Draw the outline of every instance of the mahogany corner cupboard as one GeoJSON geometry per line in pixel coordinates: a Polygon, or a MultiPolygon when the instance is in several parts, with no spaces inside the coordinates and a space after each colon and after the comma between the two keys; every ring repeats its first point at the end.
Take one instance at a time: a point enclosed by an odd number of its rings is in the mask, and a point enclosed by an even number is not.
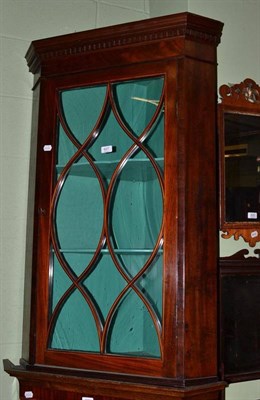
{"type": "Polygon", "coordinates": [[[28,307],[25,311],[24,342],[21,364],[17,366],[6,360],[5,371],[18,378],[20,385],[20,399],[55,400],[174,399],[219,400],[226,385],[218,378],[217,341],[217,226],[216,73],[216,48],[220,39],[223,23],[189,13],[183,13],[158,18],[34,41],[29,48],[26,57],[30,70],[35,76],[34,94],[37,123],[37,143],[33,254],[32,258],[30,324],[27,319],[28,307]]]}

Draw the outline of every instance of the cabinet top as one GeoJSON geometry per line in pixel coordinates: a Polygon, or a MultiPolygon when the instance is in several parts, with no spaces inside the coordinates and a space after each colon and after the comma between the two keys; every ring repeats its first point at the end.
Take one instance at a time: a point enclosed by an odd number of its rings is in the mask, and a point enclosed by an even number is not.
{"type": "MultiPolygon", "coordinates": [[[[186,40],[202,43],[206,43],[214,47],[218,45],[222,33],[223,23],[212,19],[187,12],[175,14],[111,26],[48,38],[33,41],[28,50],[25,57],[30,71],[34,73],[45,70],[47,73],[55,73],[55,69],[46,66],[61,61],[67,61],[74,60],[74,66],[76,60],[81,57],[87,56],[106,51],[106,52],[121,51],[127,47],[138,48],[145,46],[153,46],[157,43],[161,43],[161,48],[163,47],[162,43],[168,43],[183,39],[177,46],[179,53],[183,53],[183,47],[180,45],[186,40]]],[[[149,49],[155,53],[154,47],[149,49]]]]}

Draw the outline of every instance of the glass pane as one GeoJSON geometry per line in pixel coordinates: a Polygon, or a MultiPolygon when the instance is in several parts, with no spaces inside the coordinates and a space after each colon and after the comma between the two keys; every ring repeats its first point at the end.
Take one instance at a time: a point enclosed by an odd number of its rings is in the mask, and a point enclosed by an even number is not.
{"type": "Polygon", "coordinates": [[[59,312],[58,317],[54,326],[54,330],[51,341],[50,347],[54,349],[71,350],[78,350],[92,352],[98,352],[100,347],[95,322],[91,311],[86,301],[78,290],[75,290],[66,300],[59,312]]]}
{"type": "Polygon", "coordinates": [[[52,270],[52,283],[53,287],[52,306],[52,312],[53,312],[58,303],[61,298],[69,288],[70,287],[72,282],[64,270],[60,265],[55,255],[53,255],[52,263],[53,261],[52,270]]]}
{"type": "Polygon", "coordinates": [[[98,264],[93,270],[89,276],[83,281],[83,286],[88,292],[96,306],[100,318],[104,324],[109,311],[117,297],[126,285],[125,281],[118,272],[114,265],[113,261],[108,252],[106,254],[102,254],[98,262],[98,264]]]}
{"type": "Polygon", "coordinates": [[[127,128],[136,136],[140,136],[148,125],[155,113],[159,103],[162,93],[164,80],[161,77],[159,78],[141,79],[137,80],[114,84],[114,96],[116,103],[117,109],[127,128]]]}
{"type": "MultiPolygon", "coordinates": [[[[111,197],[110,210],[110,231],[113,248],[123,250],[127,249],[131,251],[137,250],[150,250],[151,253],[154,248],[160,231],[162,221],[163,205],[163,201],[161,189],[156,172],[149,159],[144,154],[142,159],[133,157],[125,165],[116,181],[115,188],[111,197]]],[[[139,263],[136,259],[135,267],[140,269],[144,264],[144,257],[139,257],[139,263]]],[[[125,269],[130,270],[124,262],[123,263],[125,269]]],[[[122,262],[125,256],[120,257],[122,262]]],[[[147,253],[147,258],[151,255],[147,253]]]]}
{"type": "Polygon", "coordinates": [[[68,128],[81,145],[84,142],[96,124],[104,104],[106,92],[106,86],[97,86],[93,87],[88,87],[75,89],[65,90],[60,93],[60,101],[65,121],[68,128]]]}
{"type": "Polygon", "coordinates": [[[114,354],[127,354],[128,356],[151,357],[160,357],[160,352],[157,334],[156,335],[155,326],[149,313],[143,302],[133,290],[129,290],[124,297],[119,306],[111,324],[108,343],[108,352],[114,354]]]}
{"type": "Polygon", "coordinates": [[[59,122],[58,129],[58,139],[57,137],[58,144],[57,165],[59,169],[62,169],[67,163],[70,159],[72,157],[73,157],[77,150],[76,146],[73,144],[66,134],[60,123],[59,122]]]}
{"type": "Polygon", "coordinates": [[[226,195],[226,222],[243,222],[248,221],[253,222],[260,221],[260,117],[251,115],[225,113],[225,173],[226,195]]]}
{"type": "MultiPolygon", "coordinates": [[[[98,351],[99,345],[97,330],[93,316],[87,302],[75,287],[70,279],[55,256],[53,258],[53,278],[52,282],[53,286],[52,311],[55,316],[53,327],[53,332],[51,339],[50,347],[56,349],[75,350],[98,351]]],[[[86,255],[78,253],[76,254],[70,253],[68,257],[68,264],[78,268],[78,273],[82,273],[82,265],[85,265],[86,259],[86,255]]]]}
{"type": "Polygon", "coordinates": [[[53,266],[51,275],[52,275],[53,294],[52,299],[52,312],[61,298],[70,287],[73,283],[68,274],[72,271],[74,277],[78,277],[84,272],[86,267],[90,262],[93,256],[92,252],[89,254],[83,250],[66,250],[61,252],[59,256],[63,261],[63,267],[53,252],[52,256],[52,260],[53,266]]]}
{"type": "Polygon", "coordinates": [[[89,153],[94,160],[99,162],[98,166],[102,169],[103,165],[106,167],[106,164],[110,163],[115,166],[129,148],[133,143],[131,140],[119,125],[113,113],[111,111],[108,117],[105,119],[98,137],[96,139],[92,146],[88,150],[89,153]],[[115,161],[115,164],[112,164],[112,161],[115,161]],[[109,151],[109,146],[111,148],[109,151]]]}
{"type": "Polygon", "coordinates": [[[103,223],[103,200],[99,182],[90,165],[86,165],[84,169],[82,165],[80,170],[75,164],[69,171],[61,189],[57,201],[55,210],[56,212],[56,229],[59,245],[61,249],[96,249],[101,235],[103,223]],[[89,176],[84,176],[84,171],[89,176]]]}
{"type": "Polygon", "coordinates": [[[142,293],[149,302],[157,317],[161,324],[162,321],[162,290],[163,268],[163,258],[160,253],[151,264],[144,274],[143,273],[137,282],[137,286],[142,292],[142,293]]]}
{"type": "Polygon", "coordinates": [[[164,156],[164,139],[163,141],[164,135],[164,111],[161,111],[154,125],[153,125],[145,142],[145,144],[150,154],[151,154],[160,161],[164,156]]]}

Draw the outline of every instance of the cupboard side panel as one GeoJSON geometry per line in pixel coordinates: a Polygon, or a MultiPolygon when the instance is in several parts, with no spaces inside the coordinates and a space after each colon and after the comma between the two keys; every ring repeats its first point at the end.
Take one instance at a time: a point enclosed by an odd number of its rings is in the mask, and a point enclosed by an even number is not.
{"type": "Polygon", "coordinates": [[[179,319],[181,319],[183,306],[181,298],[177,298],[179,281],[183,278],[178,274],[178,245],[179,235],[178,224],[179,216],[178,212],[179,202],[178,194],[179,186],[177,175],[179,167],[178,162],[178,140],[177,133],[178,119],[177,110],[178,88],[178,63],[175,59],[168,62],[166,69],[166,79],[167,85],[166,89],[165,120],[165,188],[164,211],[164,311],[164,327],[163,331],[164,353],[164,376],[173,377],[179,377],[178,372],[179,353],[183,350],[182,328],[179,323],[179,319]]]}
{"type": "Polygon", "coordinates": [[[184,310],[183,329],[185,350],[184,355],[184,374],[187,379],[199,377],[216,377],[217,373],[217,220],[217,199],[216,126],[216,89],[216,68],[214,64],[206,63],[190,59],[184,59],[179,66],[179,81],[182,89],[179,93],[179,131],[178,136],[183,148],[183,169],[179,171],[179,183],[183,180],[185,184],[179,196],[184,220],[180,220],[183,242],[179,242],[179,253],[184,255],[179,264],[179,274],[184,273],[184,287],[179,286],[179,295],[184,289],[184,310]]]}

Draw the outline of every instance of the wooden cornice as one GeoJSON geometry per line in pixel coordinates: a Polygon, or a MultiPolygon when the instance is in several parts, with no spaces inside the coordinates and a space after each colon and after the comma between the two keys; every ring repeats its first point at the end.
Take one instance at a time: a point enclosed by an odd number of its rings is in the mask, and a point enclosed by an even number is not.
{"type": "Polygon", "coordinates": [[[171,40],[178,37],[188,38],[192,41],[210,43],[216,46],[220,41],[223,24],[214,20],[189,13],[182,13],[149,19],[144,21],[140,21],[86,31],[80,32],[39,40],[33,41],[26,54],[26,58],[29,69],[32,73],[36,73],[40,68],[42,63],[47,61],[61,59],[68,57],[116,48],[123,48],[127,46],[145,44],[149,44],[163,40],[171,40]]]}

